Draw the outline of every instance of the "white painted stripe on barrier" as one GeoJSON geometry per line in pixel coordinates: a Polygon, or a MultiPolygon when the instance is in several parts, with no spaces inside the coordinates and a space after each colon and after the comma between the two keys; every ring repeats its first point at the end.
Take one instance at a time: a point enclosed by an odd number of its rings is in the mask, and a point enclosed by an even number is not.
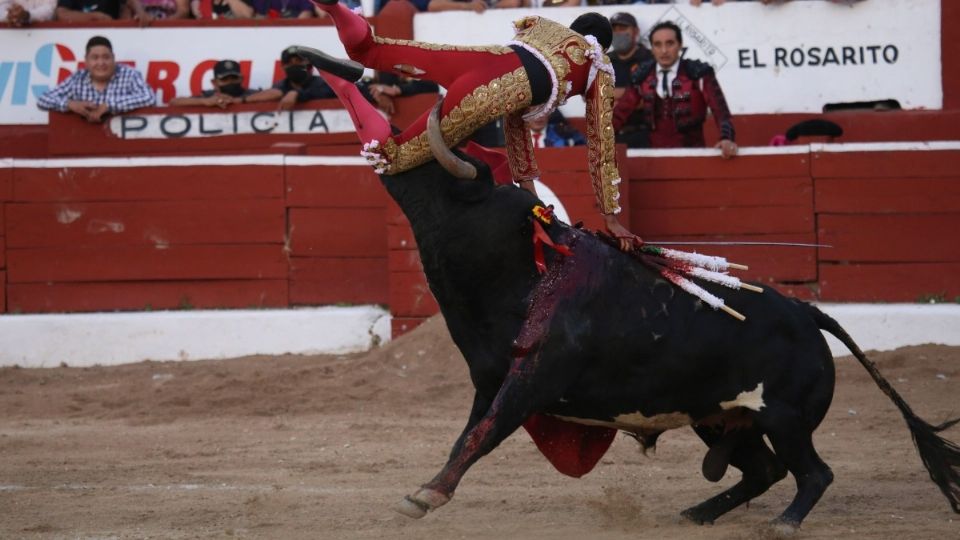
{"type": "MultiPolygon", "coordinates": [[[[759,147],[739,147],[738,156],[803,154],[811,152],[836,153],[847,152],[874,152],[960,150],[960,141],[910,141],[908,142],[851,143],[815,143],[802,145],[759,147]]],[[[628,158],[639,157],[655,158],[660,157],[720,157],[720,150],[713,148],[672,148],[668,149],[629,149],[626,154],[628,158]]]]}
{"type": "Polygon", "coordinates": [[[880,152],[903,151],[929,151],[960,150],[960,141],[908,141],[902,142],[858,143],[829,144],[823,143],[814,143],[810,145],[812,151],[833,153],[848,152],[880,152]]]}
{"type": "MultiPolygon", "coordinates": [[[[715,148],[667,148],[663,149],[628,149],[626,153],[628,158],[637,157],[720,157],[720,150],[715,148]]],[[[806,154],[810,152],[809,145],[797,145],[793,146],[738,147],[738,156],[767,155],[779,155],[806,154]]]]}
{"type": "MultiPolygon", "coordinates": [[[[818,304],[819,308],[839,322],[862,350],[890,350],[904,346],[930,343],[956,346],[960,345],[960,305],[952,304],[927,305],[923,304],[818,304]]],[[[833,355],[840,356],[851,354],[841,342],[825,333],[833,355]]]]}
{"type": "Polygon", "coordinates": [[[378,306],[353,306],[273,310],[230,310],[31,315],[0,315],[0,366],[51,367],[65,363],[71,366],[112,365],[148,360],[185,360],[230,358],[258,354],[341,354],[365,351],[390,339],[390,314],[378,306]]]}
{"type": "MultiPolygon", "coordinates": [[[[71,366],[112,365],[147,360],[187,360],[228,358],[258,354],[340,354],[365,351],[390,339],[390,315],[380,307],[356,306],[280,310],[188,311],[53,315],[0,315],[0,366],[53,367],[63,362],[71,366]]],[[[863,350],[889,350],[904,346],[932,343],[960,346],[960,304],[819,304],[820,308],[839,322],[863,350]]],[[[837,339],[826,335],[834,356],[843,356],[851,354],[837,339]]]]}
{"type": "Polygon", "coordinates": [[[284,156],[280,154],[262,155],[197,156],[175,156],[108,158],[103,157],[93,158],[13,159],[11,166],[15,168],[93,168],[150,167],[225,166],[240,166],[259,165],[274,166],[283,165],[284,156]]]}
{"type": "Polygon", "coordinates": [[[286,156],[285,160],[285,164],[291,166],[363,166],[370,167],[369,163],[363,158],[358,155],[356,156],[286,156]]]}

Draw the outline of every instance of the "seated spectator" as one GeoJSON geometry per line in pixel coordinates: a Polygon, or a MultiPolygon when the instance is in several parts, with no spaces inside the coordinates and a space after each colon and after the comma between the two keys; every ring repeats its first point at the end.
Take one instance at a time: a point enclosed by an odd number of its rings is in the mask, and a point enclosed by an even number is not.
{"type": "Polygon", "coordinates": [[[650,140],[652,148],[705,147],[703,125],[709,108],[720,131],[721,139],[716,146],[724,159],[736,156],[735,131],[729,109],[712,67],[704,62],[679,58],[683,42],[681,29],[674,22],[664,21],[655,25],[650,34],[650,41],[655,59],[642,64],[634,75],[630,86],[616,103],[613,112],[613,128],[619,134],[630,121],[650,130],[650,140]]]}
{"type": "Polygon", "coordinates": [[[254,8],[244,0],[192,0],[190,4],[190,10],[194,17],[199,20],[222,19],[245,19],[254,17],[254,8]]]}
{"type": "Polygon", "coordinates": [[[287,76],[269,89],[254,93],[246,97],[246,103],[279,101],[279,109],[284,110],[291,110],[296,104],[312,100],[332,98],[336,96],[328,84],[320,77],[313,74],[312,65],[305,59],[299,55],[296,46],[290,46],[281,53],[281,64],[287,76]]]}
{"type": "Polygon", "coordinates": [[[379,74],[377,82],[371,83],[366,87],[372,102],[380,109],[389,115],[395,114],[394,98],[427,93],[439,93],[439,85],[435,82],[416,79],[404,76],[399,76],[384,72],[379,74]]]}
{"type": "Polygon", "coordinates": [[[121,18],[121,8],[125,6],[128,10],[129,16],[138,20],[143,24],[149,23],[153,18],[144,10],[140,0],[58,0],[57,7],[55,14],[57,20],[69,22],[82,22],[115,20],[121,18]]]}
{"type": "Polygon", "coordinates": [[[103,36],[93,36],[86,45],[85,61],[86,69],[77,71],[61,83],[41,96],[38,101],[38,105],[41,109],[75,113],[94,123],[103,122],[109,114],[123,113],[142,107],[154,105],[156,99],[153,92],[145,82],[140,73],[127,66],[116,63],[110,41],[103,36]]]}
{"type": "Polygon", "coordinates": [[[202,106],[226,108],[233,103],[246,103],[246,97],[255,92],[243,86],[243,79],[238,63],[232,60],[221,60],[215,64],[211,81],[213,89],[203,91],[200,96],[186,97],[178,97],[171,100],[169,106],[202,106]]]}
{"type": "Polygon", "coordinates": [[[568,124],[564,116],[559,110],[555,110],[549,116],[526,122],[531,132],[531,136],[535,147],[564,147],[586,145],[586,139],[580,132],[568,124]]]}
{"type": "Polygon", "coordinates": [[[617,100],[629,85],[632,74],[637,70],[640,64],[653,58],[652,53],[639,41],[640,31],[638,24],[634,16],[625,12],[621,12],[613,14],[610,18],[613,35],[611,50],[608,55],[615,72],[615,85],[614,96],[617,100]]]}
{"type": "Polygon", "coordinates": [[[140,0],[145,11],[155,20],[164,19],[182,19],[189,18],[190,14],[190,9],[189,0],[140,0]]]}
{"type": "Polygon", "coordinates": [[[264,18],[273,19],[311,18],[315,17],[314,7],[310,0],[252,0],[253,9],[255,16],[264,18]]]}
{"type": "Polygon", "coordinates": [[[56,0],[0,0],[0,13],[4,14],[6,20],[11,27],[24,27],[33,22],[38,22],[49,21],[53,19],[55,9],[57,4],[56,0]]]}

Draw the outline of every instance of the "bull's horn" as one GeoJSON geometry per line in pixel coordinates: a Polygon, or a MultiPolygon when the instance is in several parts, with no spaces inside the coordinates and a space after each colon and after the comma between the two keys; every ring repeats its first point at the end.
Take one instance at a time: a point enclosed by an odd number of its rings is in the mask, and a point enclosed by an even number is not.
{"type": "Polygon", "coordinates": [[[459,158],[449,149],[444,140],[440,128],[439,116],[443,101],[441,98],[434,107],[428,119],[427,128],[427,132],[429,144],[431,151],[439,163],[450,173],[458,178],[471,179],[476,178],[477,171],[475,166],[459,158]]]}

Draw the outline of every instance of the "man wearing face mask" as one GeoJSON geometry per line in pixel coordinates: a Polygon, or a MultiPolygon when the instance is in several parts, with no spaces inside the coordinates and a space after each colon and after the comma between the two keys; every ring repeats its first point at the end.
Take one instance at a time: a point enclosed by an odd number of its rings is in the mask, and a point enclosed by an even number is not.
{"type": "MultiPolygon", "coordinates": [[[[615,80],[614,96],[618,101],[629,86],[633,75],[645,61],[653,61],[653,54],[639,41],[640,29],[634,16],[625,12],[617,12],[609,18],[613,32],[611,51],[607,54],[615,71],[615,80]]],[[[630,148],[648,148],[650,144],[649,128],[639,118],[631,117],[626,121],[621,129],[616,132],[616,142],[625,144],[630,148]]],[[[635,111],[632,115],[636,116],[640,113],[635,111]]]]}
{"type": "Polygon", "coordinates": [[[169,106],[204,106],[225,108],[234,103],[245,103],[248,96],[253,95],[253,91],[243,86],[243,79],[238,62],[231,60],[221,60],[214,65],[213,72],[213,78],[211,82],[213,89],[203,91],[200,96],[174,98],[169,102],[169,106]]]}
{"type": "Polygon", "coordinates": [[[296,104],[312,100],[332,98],[336,95],[328,84],[319,76],[314,75],[312,65],[299,54],[296,46],[289,46],[282,52],[280,61],[286,77],[278,82],[272,88],[255,93],[246,98],[247,103],[278,101],[280,110],[291,110],[296,104]]]}

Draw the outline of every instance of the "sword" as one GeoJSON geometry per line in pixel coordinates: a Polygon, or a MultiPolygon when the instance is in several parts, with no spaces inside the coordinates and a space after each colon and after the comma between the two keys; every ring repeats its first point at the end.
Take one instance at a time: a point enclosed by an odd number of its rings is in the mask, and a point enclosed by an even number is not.
{"type": "Polygon", "coordinates": [[[772,242],[746,241],[670,241],[644,240],[644,244],[659,245],[694,246],[699,245],[730,246],[766,246],[789,247],[803,247],[826,248],[832,248],[832,245],[813,243],[772,242]]]}

